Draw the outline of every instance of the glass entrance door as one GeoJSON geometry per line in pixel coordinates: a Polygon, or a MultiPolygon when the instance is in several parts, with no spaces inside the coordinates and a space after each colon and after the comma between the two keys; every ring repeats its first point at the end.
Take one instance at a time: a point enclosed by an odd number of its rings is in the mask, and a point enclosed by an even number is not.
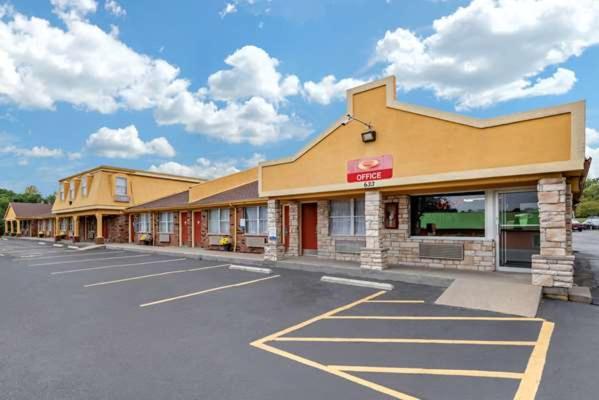
{"type": "Polygon", "coordinates": [[[498,194],[498,228],[499,238],[498,243],[499,267],[509,269],[515,268],[522,269],[531,269],[532,255],[539,254],[540,246],[540,230],[537,191],[522,191],[520,192],[506,192],[498,194]]]}

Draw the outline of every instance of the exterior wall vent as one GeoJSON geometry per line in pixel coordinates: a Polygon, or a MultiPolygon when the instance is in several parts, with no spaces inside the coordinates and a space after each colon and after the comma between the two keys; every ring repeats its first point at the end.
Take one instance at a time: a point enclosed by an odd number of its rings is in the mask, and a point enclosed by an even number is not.
{"type": "Polygon", "coordinates": [[[356,240],[340,239],[336,239],[335,242],[335,252],[339,253],[356,254],[360,254],[360,250],[366,246],[366,240],[356,240]]]}
{"type": "Polygon", "coordinates": [[[261,236],[247,236],[246,239],[246,244],[248,247],[259,248],[263,248],[265,245],[265,237],[261,236]]]}
{"type": "Polygon", "coordinates": [[[438,259],[453,260],[464,260],[464,247],[463,243],[454,244],[434,243],[419,243],[419,257],[422,258],[438,259]]]}

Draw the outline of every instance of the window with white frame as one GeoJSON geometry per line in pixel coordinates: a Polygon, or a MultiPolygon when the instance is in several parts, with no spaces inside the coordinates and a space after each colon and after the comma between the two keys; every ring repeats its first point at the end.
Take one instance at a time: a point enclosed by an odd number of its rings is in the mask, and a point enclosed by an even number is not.
{"type": "Polygon", "coordinates": [[[47,230],[50,231],[52,231],[53,227],[53,220],[48,220],[47,230]]]}
{"type": "Polygon", "coordinates": [[[62,218],[60,221],[60,229],[61,231],[66,233],[68,229],[68,219],[66,218],[62,218]]]}
{"type": "Polygon", "coordinates": [[[215,209],[211,209],[209,213],[209,224],[208,228],[209,234],[220,234],[227,235],[230,233],[229,218],[230,212],[228,208],[219,208],[215,209]]]}
{"type": "Polygon", "coordinates": [[[73,181],[72,180],[69,184],[69,199],[72,200],[75,198],[75,182],[73,181]]]}
{"type": "Polygon", "coordinates": [[[159,233],[166,233],[170,234],[174,233],[174,213],[172,212],[163,212],[159,213],[159,233]]]}
{"type": "Polygon", "coordinates": [[[267,235],[267,206],[256,206],[254,207],[245,207],[246,219],[246,233],[252,235],[267,235]]]}
{"type": "Polygon", "coordinates": [[[64,201],[65,199],[65,192],[64,183],[61,182],[59,186],[60,198],[61,201],[64,201]]]}
{"type": "Polygon", "coordinates": [[[365,235],[365,204],[364,199],[358,198],[353,199],[335,200],[330,201],[329,224],[329,228],[331,236],[361,236],[365,235]]]}
{"type": "Polygon", "coordinates": [[[151,214],[149,213],[144,213],[139,215],[138,216],[137,225],[136,229],[138,233],[150,233],[151,231],[151,214]]]}
{"type": "Polygon", "coordinates": [[[127,194],[127,179],[124,177],[117,177],[116,180],[116,195],[122,196],[126,196],[127,194]]]}
{"type": "Polygon", "coordinates": [[[81,195],[83,196],[87,196],[87,177],[83,177],[81,183],[81,195]]]}

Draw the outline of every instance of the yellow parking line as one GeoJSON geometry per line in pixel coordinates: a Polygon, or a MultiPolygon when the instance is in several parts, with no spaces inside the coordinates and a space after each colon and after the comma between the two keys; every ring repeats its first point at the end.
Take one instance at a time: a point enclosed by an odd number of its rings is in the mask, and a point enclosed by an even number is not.
{"type": "Polygon", "coordinates": [[[367,303],[388,303],[395,304],[393,303],[400,304],[422,304],[426,302],[422,300],[371,300],[366,302],[367,303]]]}
{"type": "Polygon", "coordinates": [[[378,373],[409,374],[437,375],[448,376],[460,376],[486,378],[515,379],[522,379],[523,374],[521,373],[498,371],[478,370],[437,369],[419,368],[376,367],[360,366],[335,365],[328,365],[328,367],[337,370],[347,372],[378,373]]]}
{"type": "Polygon", "coordinates": [[[365,320],[446,320],[469,321],[523,321],[527,322],[532,321],[545,321],[541,318],[511,317],[462,317],[454,316],[450,317],[444,316],[375,316],[353,315],[345,315],[341,316],[329,316],[324,319],[342,319],[365,320]]]}
{"type": "Polygon", "coordinates": [[[422,339],[400,338],[346,338],[324,337],[279,337],[271,341],[290,342],[319,342],[342,343],[395,343],[418,344],[436,344],[459,345],[478,345],[501,346],[536,346],[536,341],[498,341],[476,340],[460,340],[438,339],[422,339]]]}
{"type": "Polygon", "coordinates": [[[397,391],[356,376],[347,373],[343,371],[334,369],[322,364],[299,356],[279,349],[266,344],[261,340],[257,340],[250,345],[260,349],[292,360],[305,365],[327,372],[355,383],[400,400],[419,400],[419,399],[408,394],[397,391]]]}
{"type": "Polygon", "coordinates": [[[534,399],[536,395],[542,376],[551,339],[554,328],[554,323],[545,321],[542,325],[537,342],[537,344],[533,349],[526,368],[523,379],[521,381],[516,394],[513,400],[521,400],[534,399]]]}
{"type": "Polygon", "coordinates": [[[212,269],[225,267],[231,264],[223,264],[221,265],[211,266],[194,268],[190,269],[186,269],[150,274],[138,276],[109,281],[100,282],[84,285],[84,287],[92,287],[118,283],[131,281],[154,277],[162,276],[186,272],[192,272],[212,269]]]}
{"type": "Polygon", "coordinates": [[[140,307],[145,307],[164,303],[191,297],[212,292],[230,288],[238,287],[280,277],[280,275],[276,275],[268,277],[252,280],[224,286],[213,288],[191,293],[170,298],[167,298],[143,304],[140,305],[140,307]]]}
{"type": "Polygon", "coordinates": [[[179,258],[177,259],[171,259],[151,261],[136,263],[132,263],[116,265],[99,266],[99,267],[84,268],[69,270],[52,272],[51,275],[55,275],[62,274],[79,272],[99,270],[125,267],[142,265],[162,263],[175,262],[181,261],[188,260],[187,258],[179,258]]]}

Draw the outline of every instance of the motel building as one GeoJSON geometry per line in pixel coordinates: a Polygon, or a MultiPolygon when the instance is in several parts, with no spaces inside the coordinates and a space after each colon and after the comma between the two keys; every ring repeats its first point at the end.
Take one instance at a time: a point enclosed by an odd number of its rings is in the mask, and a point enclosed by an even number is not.
{"type": "Polygon", "coordinates": [[[347,91],[347,114],[298,153],[286,159],[262,163],[257,167],[208,181],[160,173],[102,166],[61,179],[53,210],[31,209],[21,203],[12,203],[5,214],[6,232],[13,235],[48,235],[56,239],[196,248],[200,251],[221,251],[262,254],[266,264],[282,260],[348,262],[367,270],[410,267],[466,270],[523,272],[531,275],[531,282],[559,295],[573,285],[574,261],[571,224],[573,208],[582,191],[591,160],[585,158],[585,102],[580,102],[484,120],[396,102],[395,78],[389,77],[347,91]]]}
{"type": "Polygon", "coordinates": [[[5,226],[4,229],[5,234],[13,236],[26,237],[37,237],[41,238],[48,237],[54,237],[54,217],[52,214],[52,205],[43,203],[28,203],[10,202],[5,212],[4,219],[5,226]]]}
{"type": "Polygon", "coordinates": [[[115,242],[127,242],[129,235],[127,208],[186,190],[193,185],[203,182],[205,180],[167,174],[105,166],[100,166],[95,168],[61,179],[52,212],[55,219],[55,238],[59,240],[66,239],[74,242],[85,241],[92,241],[96,243],[115,242]]]}
{"type": "Polygon", "coordinates": [[[225,250],[240,253],[263,253],[267,238],[267,208],[266,199],[259,198],[258,189],[258,167],[243,171],[193,186],[188,190],[132,207],[126,211],[129,215],[131,228],[129,242],[142,245],[163,246],[178,246],[210,250],[225,250]]]}
{"type": "Polygon", "coordinates": [[[580,102],[496,118],[481,120],[397,102],[394,77],[389,77],[347,91],[347,116],[334,124],[297,154],[286,159],[263,163],[259,167],[259,193],[268,203],[268,240],[264,260],[275,262],[284,258],[305,256],[359,263],[361,268],[378,270],[406,266],[483,271],[513,271],[529,273],[533,284],[565,290],[573,285],[572,217],[573,205],[579,198],[590,163],[585,157],[585,102],[580,102]]]}

